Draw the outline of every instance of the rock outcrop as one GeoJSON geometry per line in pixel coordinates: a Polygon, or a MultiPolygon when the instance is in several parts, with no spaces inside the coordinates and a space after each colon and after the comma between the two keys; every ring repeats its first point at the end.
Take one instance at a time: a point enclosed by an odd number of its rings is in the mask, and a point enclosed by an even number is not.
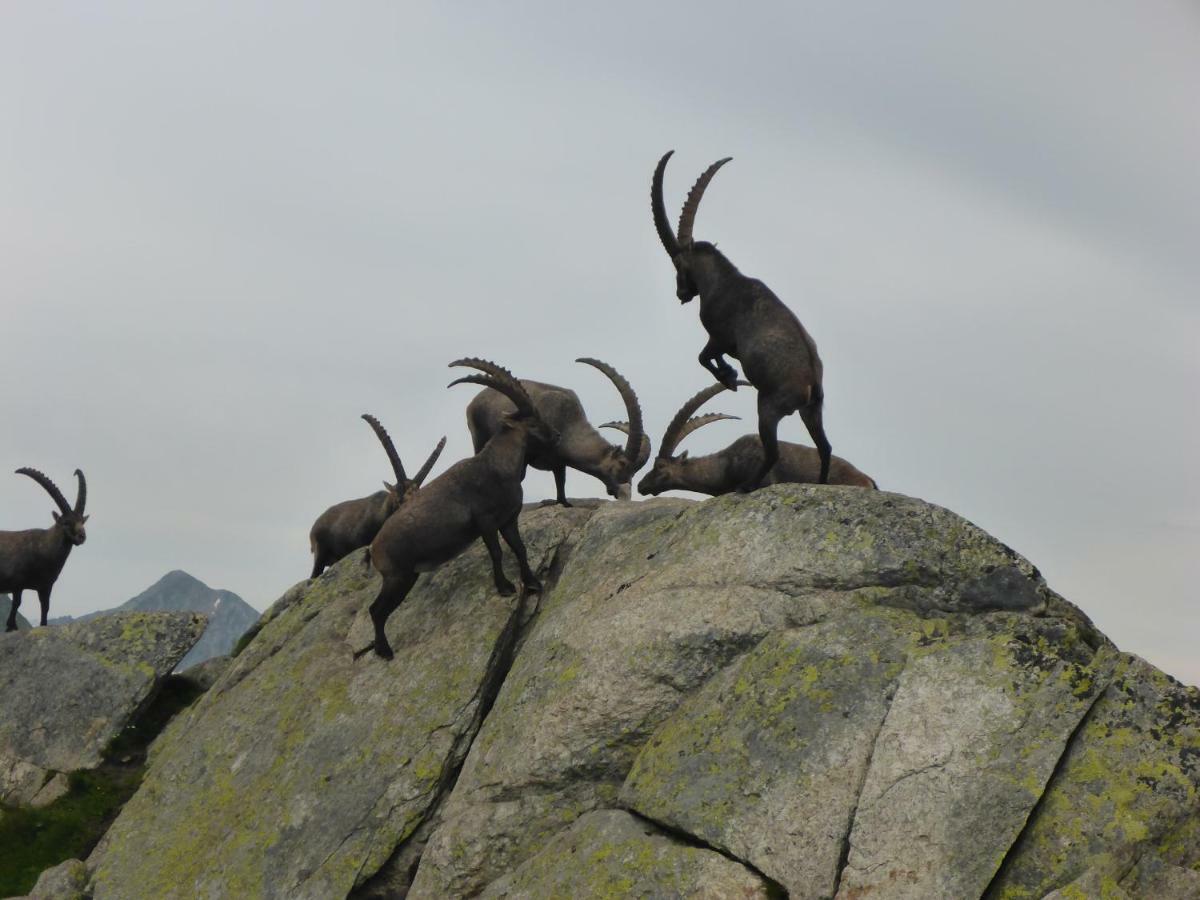
{"type": "Polygon", "coordinates": [[[909,497],[854,489],[783,485],[699,503],[672,499],[526,511],[521,525],[547,590],[524,601],[496,596],[485,554],[479,546],[421,581],[388,625],[397,656],[390,664],[360,652],[371,643],[367,608],[379,584],[360,552],[284,595],[208,693],[172,723],[154,746],[146,779],[89,860],[95,898],[227,896],[298,897],[599,897],[603,896],[919,898],[1088,896],[1086,884],[1128,897],[1186,898],[1200,876],[1200,694],[1115,648],[1078,609],[1054,593],[1028,561],[952,513],[909,497]]]}
{"type": "Polygon", "coordinates": [[[239,639],[259,618],[259,613],[231,591],[213,589],[183,570],[173,570],[142,592],[115,608],[95,611],[79,617],[64,616],[48,620],[50,625],[56,625],[89,620],[99,616],[130,612],[191,612],[205,615],[208,624],[204,633],[178,665],[179,670],[187,670],[215,657],[229,654],[239,639]]]}
{"type": "Polygon", "coordinates": [[[102,752],[147,701],[160,679],[168,674],[202,634],[206,623],[202,615],[169,613],[138,613],[109,616],[64,626],[0,635],[0,802],[11,805],[50,802],[66,790],[64,773],[95,768],[102,762],[102,752]]]}

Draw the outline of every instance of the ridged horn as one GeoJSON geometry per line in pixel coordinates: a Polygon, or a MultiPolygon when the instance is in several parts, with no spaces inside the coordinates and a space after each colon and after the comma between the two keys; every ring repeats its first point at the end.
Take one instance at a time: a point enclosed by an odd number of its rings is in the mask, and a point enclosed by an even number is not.
{"type": "Polygon", "coordinates": [[[693,241],[693,226],[700,202],[709,183],[718,170],[733,158],[728,157],[717,161],[708,167],[705,171],[697,180],[689,192],[681,212],[677,234],[677,240],[680,247],[685,247],[693,241]]]}
{"type": "Polygon", "coordinates": [[[468,383],[490,388],[498,391],[508,397],[516,406],[519,414],[529,416],[537,414],[528,395],[516,382],[509,380],[502,380],[485,375],[469,375],[454,380],[447,387],[468,383]]]}
{"type": "MultiPolygon", "coordinates": [[[[521,382],[507,369],[489,360],[473,358],[460,358],[449,363],[449,367],[469,367],[485,372],[491,381],[506,385],[506,389],[502,390],[494,384],[485,385],[501,391],[513,401],[522,415],[535,415],[536,411],[532,401],[521,382]]],[[[483,382],[466,379],[458,379],[449,386],[460,383],[474,383],[479,384],[483,382]]]]}
{"type": "Polygon", "coordinates": [[[446,444],[447,437],[443,436],[438,443],[424,464],[414,477],[413,481],[415,485],[419,487],[423,482],[436,463],[446,444]]]}
{"type": "Polygon", "coordinates": [[[676,447],[689,435],[696,430],[708,424],[723,420],[740,420],[740,416],[720,413],[709,413],[689,418],[683,425],[676,439],[676,447]]]}
{"type": "Polygon", "coordinates": [[[664,154],[656,166],[652,180],[651,199],[654,224],[660,240],[667,252],[672,258],[679,253],[680,247],[672,230],[666,212],[663,194],[663,183],[666,164],[675,151],[671,150],[664,154]]]}
{"type": "Polygon", "coordinates": [[[609,364],[595,358],[578,358],[576,362],[589,365],[597,369],[609,378],[617,389],[625,405],[628,417],[629,427],[625,448],[623,452],[626,460],[625,473],[628,477],[635,469],[641,449],[644,431],[642,411],[636,394],[629,382],[609,364]]]}
{"type": "Polygon", "coordinates": [[[402,496],[406,489],[407,479],[404,468],[390,436],[377,418],[369,414],[364,414],[360,416],[371,426],[386,452],[397,480],[396,489],[402,496]]]}
{"type": "Polygon", "coordinates": [[[85,477],[80,469],[76,469],[74,473],[78,481],[78,489],[74,512],[78,515],[82,515],[85,509],[87,496],[87,486],[85,477]]]}
{"type": "MultiPolygon", "coordinates": [[[[718,394],[729,389],[724,384],[715,383],[698,392],[686,401],[671,420],[667,427],[657,454],[659,458],[669,458],[674,455],[675,449],[682,438],[700,425],[695,426],[685,431],[690,417],[707,401],[718,394]]],[[[749,386],[748,382],[740,380],[735,383],[739,386],[749,386]]]]}
{"type": "Polygon", "coordinates": [[[38,483],[48,492],[63,514],[72,514],[72,508],[60,490],[48,476],[38,470],[28,467],[22,467],[15,470],[16,473],[26,475],[38,483]]]}

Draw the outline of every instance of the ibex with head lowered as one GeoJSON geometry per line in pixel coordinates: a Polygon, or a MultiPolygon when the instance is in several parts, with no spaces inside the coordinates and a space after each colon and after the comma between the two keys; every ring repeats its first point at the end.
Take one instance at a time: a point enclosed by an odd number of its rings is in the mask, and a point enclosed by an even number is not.
{"type": "MultiPolygon", "coordinates": [[[[558,431],[561,437],[557,446],[548,447],[535,440],[530,441],[527,462],[535,468],[554,473],[557,503],[570,507],[565,494],[565,472],[568,467],[593,476],[603,482],[610,496],[629,498],[629,481],[650,457],[650,445],[643,432],[641,411],[636,394],[626,379],[607,363],[592,358],[581,358],[575,361],[596,367],[613,382],[625,404],[628,416],[627,439],[624,448],[609,443],[589,422],[577,394],[571,390],[554,385],[522,379],[521,384],[543,421],[558,431]]],[[[467,420],[475,450],[479,452],[499,430],[504,418],[515,409],[514,402],[493,388],[479,393],[467,407],[467,420]]]]}
{"type": "Polygon", "coordinates": [[[508,370],[482,359],[466,358],[449,364],[477,369],[486,374],[463,376],[450,384],[471,383],[495,389],[511,399],[515,410],[504,417],[501,426],[479,453],[456,463],[418,492],[384,523],[370,547],[371,562],[384,578],[381,590],[369,609],[375,632],[374,650],[381,658],[392,659],[393,653],[385,633],[386,620],[410,592],[421,572],[428,572],[458,555],[477,538],[482,540],[491,558],[495,587],[504,596],[516,591],[503,572],[498,532],[516,555],[525,590],[539,592],[542,585],[530,568],[517,523],[523,500],[522,485],[530,443],[536,441],[552,449],[559,438],[555,429],[542,419],[529,395],[508,370]]]}
{"type": "Polygon", "coordinates": [[[386,519],[396,511],[420,486],[436,462],[445,446],[446,438],[442,438],[415,477],[408,479],[398,454],[387,432],[375,417],[364,413],[363,418],[375,432],[387,453],[397,480],[394,485],[384,481],[385,490],[376,492],[366,497],[341,502],[332,506],[319,516],[310,530],[310,546],[314,559],[311,578],[316,578],[326,568],[359,548],[369,545],[386,519]]]}
{"type": "Polygon", "coordinates": [[[763,282],[743,275],[712,243],[693,240],[692,231],[698,206],[708,183],[728,158],[716,162],[703,173],[689,192],[675,234],[670,228],[663,199],[663,175],[672,150],[660,159],[652,179],[652,208],[656,230],[677,271],[677,297],[683,304],[700,295],[700,318],[710,338],[699,356],[700,364],[725,386],[735,390],[738,372],[723,358],[726,353],[741,361],[745,377],[758,391],[759,436],[765,451],[761,465],[738,488],[743,491],[755,489],[779,458],[777,435],[778,421],[797,410],[817,447],[820,459],[819,483],[827,483],[832,449],[822,427],[822,366],[815,343],[794,314],[763,282]]]}
{"type": "MultiPolygon", "coordinates": [[[[715,496],[735,491],[759,470],[764,458],[763,444],[757,435],[745,435],[716,453],[690,459],[686,451],[676,457],[675,450],[690,433],[712,422],[739,417],[718,413],[693,415],[705,402],[727,389],[724,385],[717,384],[704,389],[688,400],[676,414],[667,427],[652,469],[637,485],[642,495],[656,495],[668,490],[688,490],[715,496]]],[[[781,441],[779,459],[763,480],[764,484],[791,483],[817,483],[821,470],[821,460],[817,451],[810,447],[781,441]]],[[[834,456],[831,460],[828,475],[828,483],[877,489],[875,481],[842,458],[834,456]]]]}
{"type": "Polygon", "coordinates": [[[46,626],[52,588],[63,568],[72,547],[80,545],[86,540],[84,524],[88,518],[84,513],[87,491],[86,481],[80,469],[74,471],[79,483],[76,502],[71,508],[60,490],[46,475],[35,469],[22,467],[15,471],[37,481],[50,495],[60,509],[53,515],[55,525],[48,528],[19,531],[0,531],[0,592],[11,592],[12,601],[5,631],[15,631],[17,613],[23,591],[28,589],[37,591],[41,609],[40,624],[46,626]]]}

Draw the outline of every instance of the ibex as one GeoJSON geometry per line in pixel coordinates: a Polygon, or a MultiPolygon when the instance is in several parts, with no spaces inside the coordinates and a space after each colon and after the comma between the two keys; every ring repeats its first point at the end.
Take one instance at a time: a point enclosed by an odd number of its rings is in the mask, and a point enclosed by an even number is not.
{"type": "Polygon", "coordinates": [[[40,624],[46,626],[52,588],[63,568],[72,547],[80,545],[86,540],[84,524],[89,517],[84,514],[87,492],[86,480],[81,470],[76,469],[74,473],[78,480],[78,489],[75,506],[71,507],[60,490],[46,475],[35,469],[22,467],[15,473],[27,475],[43,487],[59,507],[59,512],[53,513],[54,525],[48,528],[19,531],[0,531],[0,592],[11,592],[12,601],[5,631],[17,630],[16,617],[23,591],[27,589],[37,591],[41,609],[40,624]]]}
{"type": "MultiPolygon", "coordinates": [[[[715,496],[732,492],[758,471],[764,458],[763,444],[757,435],[745,435],[718,452],[690,459],[686,451],[675,457],[675,449],[690,433],[712,422],[739,417],[718,413],[692,415],[708,400],[727,389],[724,385],[716,384],[702,390],[687,401],[676,414],[667,427],[652,469],[638,484],[639,494],[656,495],[668,490],[688,490],[715,496]]],[[[781,442],[779,459],[764,479],[764,484],[791,483],[816,483],[821,469],[821,461],[817,450],[803,445],[781,442]]],[[[832,456],[828,483],[878,489],[874,480],[840,457],[832,456]]]]}
{"type": "Polygon", "coordinates": [[[496,389],[512,401],[515,409],[503,418],[501,426],[477,455],[457,462],[418,492],[384,523],[370,547],[371,562],[384,578],[381,590],[369,609],[375,632],[373,648],[377,655],[388,660],[394,655],[385,633],[386,620],[408,595],[421,572],[429,572],[464,551],[477,538],[482,540],[490,556],[495,586],[501,595],[512,595],[516,589],[503,573],[498,532],[516,555],[525,591],[540,592],[541,584],[529,565],[517,523],[523,500],[522,484],[530,442],[535,441],[552,448],[559,440],[556,430],[542,419],[527,391],[507,369],[479,358],[464,358],[449,364],[477,369],[486,374],[459,377],[448,386],[469,383],[496,389]]]}
{"type": "Polygon", "coordinates": [[[414,478],[409,480],[390,436],[374,416],[363,414],[363,418],[375,432],[387,453],[397,480],[394,485],[384,481],[385,490],[376,492],[366,497],[341,502],[332,506],[319,516],[310,530],[310,548],[314,558],[311,578],[317,578],[324,569],[359,548],[369,545],[386,519],[396,511],[420,486],[436,462],[445,446],[446,438],[442,438],[414,478]]]}
{"type": "MultiPolygon", "coordinates": [[[[554,385],[522,379],[520,383],[544,422],[559,432],[561,439],[555,447],[548,447],[536,440],[530,441],[527,462],[535,468],[554,473],[557,503],[569,507],[565,492],[565,471],[570,468],[589,474],[603,482],[610,496],[627,499],[630,493],[629,484],[634,474],[644,466],[650,455],[650,445],[643,432],[641,411],[636,394],[626,379],[607,363],[591,358],[580,358],[575,361],[595,367],[611,380],[624,401],[628,416],[627,439],[623,448],[609,443],[589,422],[577,394],[572,390],[554,385]]],[[[513,402],[497,390],[489,389],[479,393],[467,407],[467,420],[475,451],[479,452],[499,429],[504,417],[515,409],[513,402]]]]}
{"type": "Polygon", "coordinates": [[[729,157],[714,163],[700,176],[685,199],[676,234],[671,232],[663,200],[663,175],[672,150],[660,159],[652,180],[652,210],[656,230],[676,269],[677,297],[683,304],[700,295],[700,318],[710,338],[699,356],[700,364],[725,386],[736,390],[738,373],[724,358],[725,353],[741,361],[745,377],[758,391],[759,436],[765,451],[761,466],[737,487],[741,492],[755,489],[780,457],[776,431],[781,418],[797,410],[817,447],[820,459],[819,483],[827,483],[832,450],[822,423],[822,366],[815,343],[796,317],[761,281],[743,275],[712,243],[692,240],[693,226],[698,207],[708,183],[729,157]]]}

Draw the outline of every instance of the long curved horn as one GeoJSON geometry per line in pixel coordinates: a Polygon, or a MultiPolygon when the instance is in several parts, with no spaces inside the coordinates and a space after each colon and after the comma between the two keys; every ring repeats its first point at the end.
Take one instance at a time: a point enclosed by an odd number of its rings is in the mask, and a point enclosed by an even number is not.
{"type": "Polygon", "coordinates": [[[516,406],[519,413],[528,416],[537,414],[527,393],[513,380],[502,380],[485,375],[468,375],[452,381],[447,387],[466,383],[475,384],[494,389],[507,396],[516,406]]]}
{"type": "MultiPolygon", "coordinates": [[[[449,367],[469,367],[485,372],[491,381],[506,384],[508,389],[500,391],[510,397],[524,415],[535,414],[535,409],[533,403],[524,387],[516,377],[507,369],[493,362],[479,358],[461,358],[448,363],[449,367]]],[[[463,383],[464,379],[453,381],[450,386],[454,384],[463,383]]],[[[472,381],[468,383],[483,383],[476,381],[472,381]]],[[[489,388],[496,385],[488,383],[489,388]]]]}
{"type": "Polygon", "coordinates": [[[739,416],[720,413],[709,413],[689,418],[680,429],[680,433],[676,437],[676,447],[689,435],[696,430],[708,424],[722,420],[741,420],[739,416]]]}
{"type": "Polygon", "coordinates": [[[680,247],[672,230],[666,213],[663,195],[663,182],[665,169],[668,161],[675,151],[671,150],[664,154],[657,165],[652,179],[651,200],[654,224],[660,240],[667,252],[672,258],[679,253],[680,247]]]}
{"type": "Polygon", "coordinates": [[[407,479],[403,465],[391,439],[386,430],[376,418],[368,413],[361,416],[371,427],[383,446],[391,464],[397,481],[396,488],[402,495],[405,490],[407,479]]]}
{"type": "Polygon", "coordinates": [[[78,480],[78,489],[74,512],[79,515],[83,514],[85,508],[87,495],[87,486],[85,477],[80,469],[76,469],[74,473],[78,480]]]}
{"type": "Polygon", "coordinates": [[[677,238],[678,243],[681,247],[685,247],[691,243],[693,239],[692,233],[696,214],[703,195],[709,183],[718,170],[733,158],[729,157],[717,161],[708,167],[695,183],[689,193],[682,209],[678,225],[677,238]]]}
{"type": "Polygon", "coordinates": [[[415,485],[419,487],[432,469],[443,450],[446,444],[447,437],[443,436],[438,443],[424,464],[414,477],[413,481],[415,485]]]}
{"type": "Polygon", "coordinates": [[[73,510],[64,495],[48,476],[38,470],[28,467],[22,467],[15,470],[16,473],[26,475],[38,483],[48,492],[63,514],[70,514],[73,510]]]}
{"type": "Polygon", "coordinates": [[[642,412],[635,392],[627,380],[609,364],[595,358],[579,358],[575,361],[589,365],[597,369],[607,376],[617,389],[625,405],[629,421],[626,445],[623,452],[626,459],[626,471],[630,472],[637,462],[642,443],[642,438],[644,431],[642,412]]]}
{"type": "MultiPolygon", "coordinates": [[[[686,401],[671,420],[665,432],[657,454],[659,458],[670,458],[681,439],[700,425],[684,431],[689,419],[707,400],[728,389],[724,384],[715,383],[698,392],[686,401]]],[[[748,382],[740,380],[735,383],[739,386],[749,386],[748,382]]]]}

